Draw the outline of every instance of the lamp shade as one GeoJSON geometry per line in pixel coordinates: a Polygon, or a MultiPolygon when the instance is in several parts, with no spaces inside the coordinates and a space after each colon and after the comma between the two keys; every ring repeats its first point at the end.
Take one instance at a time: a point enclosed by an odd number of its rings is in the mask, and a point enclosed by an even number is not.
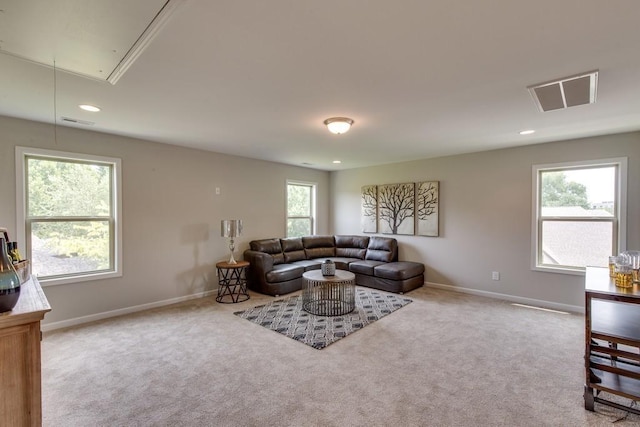
{"type": "Polygon", "coordinates": [[[325,120],[324,123],[327,127],[329,131],[335,134],[341,134],[346,133],[354,122],[352,119],[343,117],[336,117],[330,118],[325,120]]]}
{"type": "Polygon", "coordinates": [[[221,236],[226,237],[233,238],[242,235],[242,220],[221,220],[221,236]]]}

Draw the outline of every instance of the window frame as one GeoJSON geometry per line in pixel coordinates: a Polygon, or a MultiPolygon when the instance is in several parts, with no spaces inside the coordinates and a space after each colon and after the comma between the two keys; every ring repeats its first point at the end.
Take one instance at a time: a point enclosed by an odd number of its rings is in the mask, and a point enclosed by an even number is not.
{"type": "Polygon", "coordinates": [[[532,244],[531,257],[531,270],[574,275],[585,275],[586,267],[556,266],[542,263],[542,230],[544,221],[601,222],[612,222],[613,230],[613,245],[614,255],[623,251],[626,246],[626,236],[627,220],[626,216],[627,206],[627,167],[628,159],[624,157],[616,158],[589,160],[536,165],[532,166],[532,224],[531,239],[532,244]],[[543,172],[596,168],[611,166],[616,167],[614,214],[612,218],[594,217],[564,217],[551,216],[543,217],[541,213],[541,176],[543,172]]]}
{"type": "MultiPolygon", "coordinates": [[[[122,182],[121,159],[110,157],[18,146],[15,151],[16,169],[16,213],[18,241],[24,242],[25,257],[29,258],[31,253],[30,226],[31,222],[27,216],[27,174],[26,162],[29,157],[84,163],[91,163],[103,165],[109,165],[113,168],[111,176],[111,214],[108,219],[111,237],[109,244],[113,265],[111,269],[37,278],[43,287],[118,277],[122,276],[123,257],[122,252],[122,182]]],[[[54,217],[56,221],[65,218],[71,221],[90,221],[91,217],[54,217]]],[[[46,219],[38,222],[47,222],[53,219],[46,219]]],[[[100,217],[100,221],[106,220],[100,217]]]]}
{"type": "Polygon", "coordinates": [[[287,179],[285,187],[285,237],[295,237],[293,236],[289,236],[288,221],[290,219],[309,219],[311,223],[311,235],[316,235],[316,217],[317,195],[317,183],[304,181],[287,179]],[[289,185],[305,186],[311,188],[310,196],[311,208],[310,216],[290,216],[288,211],[289,203],[289,185]]]}

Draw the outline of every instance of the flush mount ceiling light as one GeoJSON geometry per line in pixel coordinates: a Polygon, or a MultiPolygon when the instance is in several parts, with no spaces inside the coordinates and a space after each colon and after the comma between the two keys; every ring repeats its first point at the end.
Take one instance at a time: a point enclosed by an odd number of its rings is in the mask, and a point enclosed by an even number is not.
{"type": "Polygon", "coordinates": [[[93,105],[87,104],[80,104],[79,107],[80,108],[86,111],[93,112],[98,112],[102,110],[98,107],[93,105]]]}
{"type": "Polygon", "coordinates": [[[532,129],[528,130],[524,130],[519,132],[520,135],[529,135],[535,133],[535,130],[531,130],[532,129]]]}
{"type": "Polygon", "coordinates": [[[335,134],[341,134],[346,133],[354,122],[352,119],[343,117],[336,117],[330,118],[325,120],[324,123],[327,127],[329,131],[335,134]]]}

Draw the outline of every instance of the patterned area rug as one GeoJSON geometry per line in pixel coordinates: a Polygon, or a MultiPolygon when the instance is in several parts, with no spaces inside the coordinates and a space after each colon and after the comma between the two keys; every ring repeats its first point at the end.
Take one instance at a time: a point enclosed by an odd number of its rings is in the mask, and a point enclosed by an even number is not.
{"type": "Polygon", "coordinates": [[[302,309],[302,299],[300,295],[277,300],[270,303],[234,313],[238,316],[294,339],[317,349],[322,349],[336,341],[364,327],[412,302],[412,300],[399,295],[384,292],[368,288],[356,287],[355,308],[351,313],[345,315],[332,317],[319,316],[308,313],[302,309]]]}

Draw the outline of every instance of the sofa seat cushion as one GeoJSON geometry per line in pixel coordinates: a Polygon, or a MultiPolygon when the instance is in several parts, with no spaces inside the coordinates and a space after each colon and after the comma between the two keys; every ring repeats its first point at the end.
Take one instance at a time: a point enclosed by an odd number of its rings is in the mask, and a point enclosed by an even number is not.
{"type": "Polygon", "coordinates": [[[374,268],[385,263],[381,261],[369,260],[358,260],[360,261],[355,261],[349,264],[349,271],[358,274],[362,274],[372,276],[374,275],[374,268]]]}
{"type": "Polygon", "coordinates": [[[397,262],[385,263],[374,268],[374,276],[386,279],[399,280],[403,280],[418,276],[424,273],[424,265],[420,263],[407,261],[401,261],[397,262]]]}
{"type": "Polygon", "coordinates": [[[304,267],[304,271],[307,271],[321,269],[321,259],[316,259],[314,260],[303,260],[292,262],[291,264],[298,266],[304,267]]]}
{"type": "Polygon", "coordinates": [[[355,261],[360,261],[362,260],[358,258],[344,257],[329,257],[327,258],[322,258],[318,260],[325,261],[323,260],[328,259],[334,262],[337,270],[338,269],[348,271],[349,271],[349,264],[355,261]]]}
{"type": "Polygon", "coordinates": [[[282,282],[295,279],[301,277],[305,270],[306,269],[302,266],[291,264],[280,264],[274,265],[273,270],[266,273],[266,280],[271,283],[278,282],[282,282]]]}

